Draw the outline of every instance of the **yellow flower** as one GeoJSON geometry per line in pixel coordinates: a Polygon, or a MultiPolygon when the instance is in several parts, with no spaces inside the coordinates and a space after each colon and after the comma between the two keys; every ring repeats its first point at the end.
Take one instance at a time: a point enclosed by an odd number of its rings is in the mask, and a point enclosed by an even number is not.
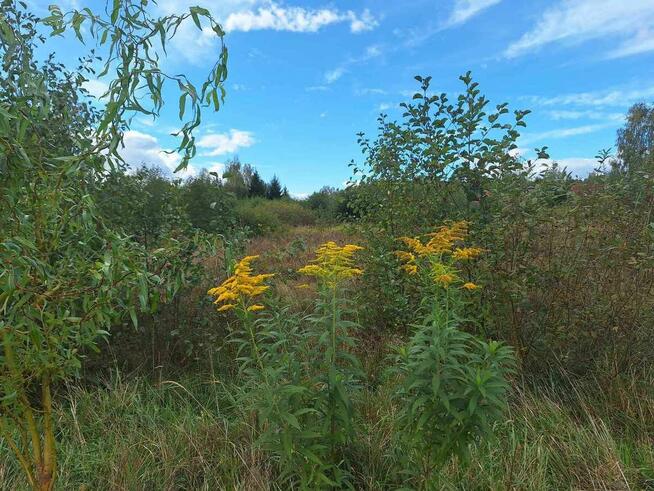
{"type": "Polygon", "coordinates": [[[252,275],[252,270],[251,263],[259,256],[246,256],[238,262],[235,267],[234,274],[228,278],[220,285],[207,291],[209,295],[216,297],[214,303],[217,304],[225,303],[217,309],[220,313],[226,311],[241,305],[250,311],[257,311],[262,309],[263,305],[259,304],[255,304],[248,307],[249,300],[262,294],[270,288],[266,284],[265,286],[264,281],[274,276],[273,274],[266,274],[252,275]]]}
{"type": "Polygon", "coordinates": [[[473,259],[479,256],[483,251],[481,248],[473,247],[466,247],[464,248],[456,248],[452,255],[453,259],[458,260],[468,260],[473,259]]]}
{"type": "Polygon", "coordinates": [[[470,282],[467,282],[462,285],[462,288],[472,291],[480,288],[480,286],[474,283],[470,282]]]}
{"type": "Polygon", "coordinates": [[[426,251],[424,255],[449,253],[456,242],[464,241],[468,234],[468,222],[460,221],[447,225],[442,226],[435,232],[426,235],[431,238],[430,239],[425,246],[426,251]]]}
{"type": "Polygon", "coordinates": [[[436,276],[435,279],[437,283],[446,288],[453,282],[456,280],[456,276],[452,274],[448,273],[444,273],[436,276]]]}
{"type": "Polygon", "coordinates": [[[407,247],[415,253],[419,255],[424,255],[427,251],[425,247],[418,238],[404,237],[400,237],[399,240],[405,243],[407,247]]]}
{"type": "Polygon", "coordinates": [[[298,272],[311,276],[315,276],[325,282],[329,287],[333,288],[342,281],[351,277],[363,274],[363,270],[355,267],[353,257],[356,252],[362,250],[362,247],[353,244],[349,244],[342,246],[338,246],[335,242],[331,241],[320,246],[316,251],[316,257],[311,264],[299,269],[298,272]]]}
{"type": "Polygon", "coordinates": [[[408,257],[404,254],[416,254],[422,257],[436,255],[441,255],[445,253],[450,253],[455,244],[464,240],[468,234],[468,222],[462,221],[442,226],[435,232],[426,235],[429,239],[425,244],[419,238],[405,237],[400,237],[399,240],[403,242],[413,253],[402,253],[402,251],[397,251],[401,254],[396,253],[399,258],[406,261],[408,257]]]}
{"type": "Polygon", "coordinates": [[[238,295],[234,293],[228,291],[224,291],[226,292],[220,294],[216,299],[214,303],[219,303],[230,300],[236,300],[238,299],[238,295]]]}

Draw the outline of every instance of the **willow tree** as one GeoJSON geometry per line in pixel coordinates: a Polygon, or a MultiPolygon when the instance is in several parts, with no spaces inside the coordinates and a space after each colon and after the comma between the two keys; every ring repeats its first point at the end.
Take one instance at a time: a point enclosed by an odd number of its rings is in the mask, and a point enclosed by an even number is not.
{"type": "Polygon", "coordinates": [[[178,133],[179,170],[185,168],[195,153],[193,131],[200,124],[203,108],[210,105],[217,111],[223,101],[227,56],[222,30],[207,10],[197,7],[176,15],[155,17],[152,3],[145,0],[111,0],[101,13],[86,9],[65,12],[51,5],[49,18],[39,19],[27,11],[26,3],[6,0],[0,4],[0,54],[3,66],[0,76],[0,280],[0,434],[4,445],[12,450],[32,489],[52,490],[57,474],[56,430],[52,410],[53,393],[59,384],[75,376],[81,364],[81,353],[98,347],[98,342],[119,317],[129,314],[136,323],[136,311],[152,309],[152,290],[165,288],[167,277],[146,268],[145,251],[137,243],[111,229],[97,213],[90,189],[113,167],[119,166],[122,137],[134,113],[157,117],[164,106],[163,93],[170,84],[179,91],[179,115],[182,122],[178,133]],[[159,64],[171,39],[184,23],[213,32],[218,40],[217,60],[205,79],[196,84],[185,76],[166,73],[159,64]],[[108,81],[103,110],[97,110],[82,89],[91,64],[69,73],[51,57],[40,63],[35,53],[37,46],[48,43],[48,35],[61,35],[68,31],[87,44],[94,44],[103,61],[99,75],[108,81]]]}

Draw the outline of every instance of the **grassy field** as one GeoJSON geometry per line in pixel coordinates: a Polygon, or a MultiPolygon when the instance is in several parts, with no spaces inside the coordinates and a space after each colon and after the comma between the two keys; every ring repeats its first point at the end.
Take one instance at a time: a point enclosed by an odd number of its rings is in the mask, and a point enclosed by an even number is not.
{"type": "MultiPolygon", "coordinates": [[[[237,489],[254,490],[275,489],[275,467],[256,446],[251,414],[244,414],[235,401],[240,387],[231,381],[229,364],[218,345],[210,369],[203,373],[196,370],[154,377],[145,369],[130,375],[116,371],[104,371],[94,382],[58,387],[56,414],[60,445],[60,489],[164,489],[237,489]]],[[[654,406],[654,377],[635,374],[615,379],[609,387],[593,379],[571,382],[564,378],[536,384],[524,379],[514,379],[507,418],[495,426],[496,439],[473,446],[469,466],[453,460],[441,470],[436,481],[421,484],[426,489],[611,489],[652,489],[654,485],[654,406]]],[[[392,380],[379,384],[389,347],[398,341],[391,336],[359,333],[357,353],[367,374],[367,384],[355,395],[357,440],[352,448],[353,482],[356,490],[399,489],[404,484],[398,466],[392,423],[398,409],[391,398],[392,380]]],[[[309,301],[296,270],[306,263],[315,247],[328,239],[353,240],[353,232],[341,228],[302,227],[283,234],[252,240],[247,252],[259,255],[265,271],[276,271],[275,289],[300,311],[309,301]]],[[[22,478],[12,459],[0,461],[0,489],[23,489],[22,478]]]]}

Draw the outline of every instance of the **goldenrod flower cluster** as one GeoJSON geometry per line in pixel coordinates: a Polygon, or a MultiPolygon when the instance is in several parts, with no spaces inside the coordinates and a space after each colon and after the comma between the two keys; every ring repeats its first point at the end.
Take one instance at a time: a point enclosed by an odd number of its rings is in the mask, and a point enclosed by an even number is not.
{"type": "Polygon", "coordinates": [[[413,253],[404,251],[395,251],[395,255],[397,256],[399,260],[403,262],[402,268],[408,273],[412,275],[417,274],[417,268],[416,257],[413,253]]]}
{"type": "MultiPolygon", "coordinates": [[[[418,238],[403,237],[399,239],[408,247],[409,251],[396,251],[395,254],[402,263],[402,267],[408,274],[416,275],[421,266],[427,268],[429,276],[434,283],[445,288],[462,281],[452,263],[456,261],[464,261],[473,259],[479,256],[484,250],[476,247],[459,247],[460,243],[468,237],[468,222],[461,221],[442,226],[435,232],[426,235],[426,243],[418,238]]],[[[463,289],[472,290],[479,288],[475,283],[468,282],[462,285],[463,289]]]]}
{"type": "Polygon", "coordinates": [[[451,224],[442,226],[435,232],[425,235],[430,239],[425,243],[421,242],[418,238],[402,237],[399,239],[403,242],[416,254],[422,257],[426,256],[439,255],[446,253],[451,253],[453,248],[456,243],[465,240],[468,234],[468,222],[464,221],[459,221],[451,224]]]}
{"type": "Polygon", "coordinates": [[[474,247],[466,247],[464,248],[457,248],[453,251],[452,256],[453,259],[461,261],[470,260],[476,258],[484,251],[480,248],[474,247]]]}
{"type": "Polygon", "coordinates": [[[332,289],[339,283],[344,280],[363,273],[362,269],[355,267],[353,257],[356,252],[364,248],[353,244],[349,244],[342,246],[338,246],[335,242],[331,241],[320,246],[316,251],[316,259],[310,264],[298,270],[300,273],[316,277],[321,280],[332,289]]]}
{"type": "Polygon", "coordinates": [[[258,303],[250,304],[251,300],[267,291],[270,287],[264,284],[265,280],[274,276],[273,274],[266,274],[252,275],[251,263],[259,256],[246,256],[237,264],[233,275],[228,278],[219,286],[209,290],[208,294],[216,298],[213,304],[224,304],[218,308],[219,312],[230,310],[240,305],[248,311],[258,311],[264,309],[263,305],[258,303]]]}

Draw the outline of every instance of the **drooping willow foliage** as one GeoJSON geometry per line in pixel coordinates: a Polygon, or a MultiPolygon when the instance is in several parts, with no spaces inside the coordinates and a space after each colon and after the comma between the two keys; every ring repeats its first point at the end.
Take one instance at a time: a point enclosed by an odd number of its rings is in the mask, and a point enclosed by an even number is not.
{"type": "Polygon", "coordinates": [[[64,13],[53,5],[47,19],[39,19],[29,13],[25,2],[3,1],[0,12],[0,54],[3,63],[0,79],[0,303],[0,435],[17,459],[33,489],[53,489],[57,473],[56,443],[52,404],[53,392],[59,383],[73,377],[80,367],[82,352],[96,349],[100,340],[120,317],[128,314],[136,323],[138,310],[149,312],[161,301],[169,300],[180,287],[180,277],[190,261],[180,241],[170,241],[169,246],[148,255],[143,246],[109,227],[98,213],[92,191],[111,169],[121,166],[119,151],[123,134],[135,112],[156,117],[164,105],[162,92],[171,82],[180,89],[179,116],[183,120],[178,148],[181,170],[195,153],[193,130],[200,124],[202,107],[210,104],[218,110],[224,94],[227,54],[224,44],[217,54],[218,60],[199,89],[183,75],[169,75],[161,69],[157,51],[165,51],[166,44],[187,19],[201,29],[204,22],[221,40],[223,31],[206,10],[195,6],[185,13],[155,19],[148,1],[116,0],[108,11],[95,13],[88,9],[64,13]],[[102,73],[109,81],[103,110],[96,109],[81,86],[92,73],[88,62],[75,72],[67,71],[51,57],[40,63],[36,48],[47,43],[47,29],[55,36],[71,29],[80,40],[95,41],[105,60],[102,73]],[[184,118],[186,105],[191,106],[190,117],[184,118]]]}

